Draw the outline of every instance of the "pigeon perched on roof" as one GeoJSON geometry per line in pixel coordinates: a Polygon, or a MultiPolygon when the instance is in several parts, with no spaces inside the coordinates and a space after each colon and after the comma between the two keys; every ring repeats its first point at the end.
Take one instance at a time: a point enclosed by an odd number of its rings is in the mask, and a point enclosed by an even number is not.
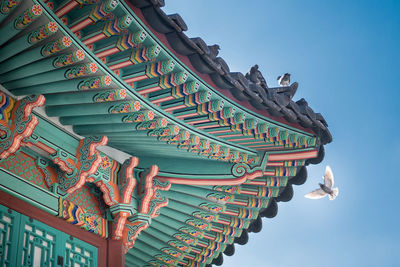
{"type": "Polygon", "coordinates": [[[220,46],[216,44],[215,44],[211,46],[208,46],[208,47],[210,51],[210,57],[214,59],[219,54],[220,46]]]}
{"type": "Polygon", "coordinates": [[[290,74],[288,73],[287,73],[283,74],[284,75],[278,77],[277,79],[280,86],[289,86],[290,84],[290,74]]]}
{"type": "Polygon", "coordinates": [[[337,187],[336,188],[332,188],[334,184],[334,177],[331,168],[327,166],[325,171],[325,175],[323,176],[324,182],[324,184],[319,183],[320,188],[313,191],[305,195],[306,198],[313,199],[319,199],[328,195],[330,200],[334,200],[338,195],[339,191],[337,187]]]}
{"type": "Polygon", "coordinates": [[[259,70],[258,71],[259,66],[257,64],[253,66],[245,76],[248,80],[255,84],[257,84],[261,86],[262,88],[267,89],[268,87],[266,82],[263,76],[259,70]]]}
{"type": "Polygon", "coordinates": [[[250,70],[246,73],[245,77],[253,83],[258,83],[257,70],[258,72],[258,66],[257,64],[253,66],[252,66],[250,70]]]}

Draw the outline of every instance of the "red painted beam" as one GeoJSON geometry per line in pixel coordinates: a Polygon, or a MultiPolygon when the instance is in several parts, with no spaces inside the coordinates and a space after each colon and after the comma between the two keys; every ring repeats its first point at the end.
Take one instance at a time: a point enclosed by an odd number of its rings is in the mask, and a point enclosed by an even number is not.
{"type": "Polygon", "coordinates": [[[195,112],[193,113],[182,115],[175,116],[177,117],[175,118],[182,119],[189,117],[192,117],[197,115],[199,114],[195,112]]]}
{"type": "Polygon", "coordinates": [[[187,106],[183,105],[180,105],[172,107],[168,108],[165,108],[164,111],[169,112],[176,110],[185,108],[187,106]]]}
{"type": "Polygon", "coordinates": [[[232,131],[229,129],[225,130],[218,130],[210,132],[207,133],[211,134],[222,133],[226,133],[232,131]]]}
{"type": "Polygon", "coordinates": [[[270,154],[268,156],[268,162],[271,161],[293,160],[305,159],[314,158],[318,156],[318,151],[316,150],[310,150],[312,151],[307,151],[291,153],[270,154]]]}
{"type": "MultiPolygon", "coordinates": [[[[124,80],[125,82],[129,84],[130,83],[140,81],[148,78],[147,77],[146,75],[141,75],[141,76],[130,78],[124,80]]],[[[138,91],[140,94],[146,94],[143,91],[146,91],[144,90],[142,91],[138,91]]]]}
{"type": "Polygon", "coordinates": [[[172,96],[166,96],[168,97],[164,97],[156,100],[151,101],[151,103],[156,104],[171,100],[176,99],[172,96]]]}
{"type": "Polygon", "coordinates": [[[129,60],[119,63],[109,66],[110,69],[114,71],[115,70],[123,68],[134,64],[129,60]]]}
{"type": "Polygon", "coordinates": [[[106,38],[108,36],[104,35],[106,34],[100,33],[98,34],[83,41],[83,42],[86,46],[94,43],[101,40],[106,38]]]}
{"type": "Polygon", "coordinates": [[[101,52],[94,54],[99,58],[101,58],[109,56],[116,53],[121,52],[119,51],[121,50],[116,47],[112,48],[111,48],[101,52]]]}
{"type": "Polygon", "coordinates": [[[87,18],[79,22],[71,27],[70,26],[70,30],[74,33],[75,33],[80,30],[84,28],[93,23],[93,20],[89,18],[87,18]]]}
{"type": "Polygon", "coordinates": [[[214,128],[223,127],[218,124],[215,125],[211,125],[199,126],[196,128],[201,129],[203,129],[214,128]]]}
{"type": "Polygon", "coordinates": [[[71,11],[73,9],[77,6],[79,5],[77,1],[71,0],[73,1],[70,1],[56,11],[55,14],[60,18],[71,11]]]}
{"type": "Polygon", "coordinates": [[[194,124],[198,124],[207,122],[211,121],[208,119],[203,119],[205,120],[201,120],[188,122],[186,123],[192,125],[194,124]]]}

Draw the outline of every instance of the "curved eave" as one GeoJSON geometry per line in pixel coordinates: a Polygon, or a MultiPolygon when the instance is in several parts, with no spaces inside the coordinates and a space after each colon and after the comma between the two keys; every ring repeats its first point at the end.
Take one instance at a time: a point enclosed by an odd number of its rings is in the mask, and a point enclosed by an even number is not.
{"type": "MultiPolygon", "coordinates": [[[[48,101],[46,111],[49,116],[60,117],[61,122],[67,119],[61,116],[82,120],[86,116],[94,116],[96,120],[101,120],[97,116],[103,113],[95,110],[111,108],[109,103],[98,103],[92,99],[96,94],[110,92],[117,94],[118,88],[124,88],[127,102],[122,102],[122,98],[115,97],[110,103],[116,104],[126,103],[135,104],[134,101],[139,101],[143,111],[152,110],[155,114],[154,118],[165,118],[171,126],[178,126],[180,132],[187,131],[192,136],[199,138],[199,141],[206,140],[213,144],[246,154],[257,156],[256,151],[245,147],[224,141],[181,121],[153,105],[134,90],[128,86],[102,62],[75,36],[62,23],[47,6],[42,5],[45,14],[32,23],[33,34],[49,21],[56,21],[58,25],[58,33],[44,37],[45,40],[30,44],[25,44],[12,55],[18,54],[18,59],[8,57],[1,63],[8,68],[2,71],[2,85],[14,94],[20,96],[28,94],[44,94],[53,100],[52,104],[48,101]],[[59,69],[51,67],[53,60],[63,57],[67,58],[79,50],[83,51],[86,56],[84,60],[70,63],[64,66],[76,67],[80,64],[96,63],[97,69],[96,73],[79,76],[83,78],[71,80],[66,79],[60,71],[69,71],[66,67],[59,69]],[[57,58],[51,57],[44,59],[33,52],[45,45],[56,41],[56,37],[63,37],[68,36],[73,43],[70,47],[56,54],[57,58]],[[74,91],[70,89],[71,85],[82,82],[96,77],[100,82],[100,90],[80,91],[74,91]],[[104,77],[111,78],[111,88],[104,85],[104,77]],[[12,67],[14,63],[18,63],[18,69],[12,67]],[[29,59],[29,64],[22,62],[29,59]],[[31,76],[30,70],[36,75],[31,76]]],[[[114,124],[91,123],[84,125],[91,129],[87,131],[80,126],[74,127],[76,133],[83,135],[107,135],[112,133],[103,130],[112,128],[114,124]]],[[[21,31],[21,34],[17,32],[10,42],[6,42],[2,49],[8,49],[10,45],[14,45],[24,38],[26,31],[21,31]]],[[[176,152],[177,154],[199,157],[185,150],[176,152]]],[[[6,18],[6,22],[10,23],[16,16],[12,14],[10,18],[6,18]]],[[[176,149],[171,150],[167,149],[163,152],[174,152],[176,149]]],[[[197,147],[197,153],[202,156],[201,150],[197,147]]],[[[120,122],[117,126],[125,126],[120,122]]],[[[16,11],[22,11],[19,6],[16,11]]],[[[125,115],[132,115],[132,111],[125,115]]],[[[157,150],[163,149],[159,146],[157,150]]]]}
{"type": "MultiPolygon", "coordinates": [[[[167,173],[166,168],[161,168],[156,179],[171,183],[170,190],[159,192],[160,196],[170,199],[170,203],[159,210],[160,214],[155,213],[151,224],[137,239],[134,247],[126,256],[127,263],[139,265],[154,264],[182,264],[191,265],[222,264],[222,252],[233,254],[232,243],[245,244],[248,239],[247,231],[260,231],[260,216],[273,217],[277,211],[276,201],[289,201],[293,193],[292,184],[300,184],[305,181],[304,170],[307,163],[318,163],[323,159],[324,151],[320,135],[311,133],[309,127],[302,130],[261,115],[239,105],[234,106],[251,117],[228,126],[210,121],[218,130],[207,130],[200,125],[191,126],[192,120],[207,119],[199,115],[183,116],[204,111],[187,106],[176,113],[168,114],[166,105],[159,107],[150,102],[158,97],[149,91],[141,95],[140,91],[149,89],[148,84],[157,80],[156,87],[160,86],[161,77],[167,77],[164,72],[160,77],[145,75],[148,66],[163,61],[170,53],[169,48],[165,49],[164,57],[149,64],[139,64],[132,69],[129,77],[124,79],[127,69],[119,68],[112,70],[106,56],[105,63],[95,53],[99,47],[83,44],[94,37],[100,38],[104,32],[97,33],[97,27],[103,27],[105,23],[112,28],[116,25],[110,16],[102,16],[96,25],[87,18],[103,8],[103,4],[117,4],[114,16],[127,15],[125,6],[118,6],[118,2],[105,1],[98,5],[86,6],[64,13],[57,9],[69,2],[77,8],[77,2],[52,1],[56,7],[56,14],[71,15],[64,20],[72,20],[67,28],[42,1],[29,10],[44,9],[44,15],[36,15],[22,23],[29,23],[38,16],[37,21],[19,32],[15,27],[18,15],[25,14],[23,9],[18,9],[2,22],[0,38],[0,83],[15,95],[36,94],[44,93],[48,100],[46,111],[48,116],[59,117],[61,123],[72,125],[75,132],[82,135],[106,135],[114,147],[135,154],[135,148],[157,152],[159,156],[169,157],[173,147],[176,158],[188,156],[194,165],[196,157],[223,163],[228,174],[220,179],[204,173],[202,181],[192,173],[177,174],[167,173]],[[70,44],[54,54],[46,55],[48,45],[65,45],[63,37],[68,37],[70,44]],[[185,237],[185,245],[177,251],[172,244],[179,241],[178,234],[185,237]],[[182,131],[189,132],[188,138],[182,140],[176,136],[182,131]],[[198,137],[198,142],[181,144],[190,137],[198,137]],[[222,147],[213,152],[207,140],[222,147]],[[253,143],[247,146],[242,143],[242,138],[251,138],[253,143]],[[58,33],[53,32],[54,23],[49,25],[49,21],[58,23],[58,33]],[[257,126],[256,119],[265,121],[264,128],[257,126]],[[165,119],[172,127],[162,124],[165,119]],[[126,95],[121,97],[121,88],[126,95]],[[194,238],[187,235],[189,230],[194,238]],[[153,112],[153,118],[147,111],[153,112]]],[[[318,118],[303,100],[293,110],[314,119],[318,118]]],[[[179,32],[186,27],[180,17],[172,16],[173,25],[166,29],[179,32]]],[[[196,79],[197,75],[182,61],[178,60],[180,73],[186,71],[196,79]]],[[[216,58],[221,68],[217,73],[223,76],[227,68],[220,59],[216,58]]],[[[145,45],[163,44],[152,36],[145,45]]],[[[209,90],[216,91],[200,78],[198,81],[209,90]]],[[[227,100],[222,94],[216,93],[216,101],[227,100]]],[[[142,0],[141,7],[153,7],[142,0]]],[[[149,88],[171,94],[169,87],[163,88],[169,92],[149,88]]],[[[203,47],[203,53],[213,49],[203,47]]],[[[223,82],[232,82],[228,76],[223,82]]],[[[146,160],[153,159],[150,152],[146,160]]],[[[31,2],[24,2],[25,9],[31,2]]],[[[133,52],[142,47],[134,46],[133,52]]],[[[111,41],[116,38],[103,38],[111,41]]],[[[251,101],[258,101],[255,96],[251,101]]]]}
{"type": "MultiPolygon", "coordinates": [[[[153,264],[190,265],[200,266],[223,265],[223,255],[232,256],[235,251],[235,244],[244,245],[249,241],[249,233],[262,231],[262,218],[272,218],[276,216],[278,211],[278,203],[290,201],[294,195],[293,185],[301,185],[307,180],[306,166],[313,160],[299,160],[295,164],[290,172],[270,172],[264,176],[237,186],[193,185],[179,185],[173,184],[168,192],[162,192],[169,200],[168,207],[160,210],[160,215],[154,219],[155,223],[139,237],[135,247],[126,254],[126,267],[136,263],[143,266],[150,266],[149,263],[153,264]],[[188,230],[192,231],[190,235],[186,234],[188,230]]],[[[279,169],[278,165],[287,165],[289,161],[279,161],[268,162],[270,170],[275,168],[279,169]]],[[[320,151],[314,163],[323,159],[323,151],[320,151]]]]}
{"type": "MultiPolygon", "coordinates": [[[[88,17],[97,8],[104,8],[102,5],[90,5],[70,11],[72,15],[65,20],[72,20],[66,27],[61,21],[48,7],[43,5],[46,14],[35,25],[46,22],[46,16],[52,21],[56,21],[59,26],[59,32],[53,36],[67,36],[72,40],[73,46],[56,55],[68,57],[79,50],[84,52],[86,59],[79,62],[68,62],[60,67],[51,67],[53,58],[29,58],[45,42],[54,42],[51,37],[34,45],[30,44],[14,53],[18,54],[16,58],[4,57],[2,65],[7,70],[3,70],[1,78],[5,87],[17,95],[44,93],[48,99],[46,111],[49,116],[60,117],[61,124],[72,125],[76,133],[84,136],[93,135],[107,135],[112,146],[131,153],[141,145],[152,145],[156,141],[164,141],[170,145],[154,146],[154,150],[166,154],[189,155],[192,159],[197,157],[183,151],[185,150],[213,159],[234,162],[256,163],[259,152],[312,147],[318,144],[314,135],[275,121],[263,117],[231,102],[225,105],[229,111],[227,119],[235,122],[221,123],[222,118],[210,119],[211,115],[219,116],[227,99],[205,84],[182,63],[173,66],[171,71],[177,68],[176,72],[152,76],[147,72],[150,66],[161,66],[166,58],[171,58],[170,52],[163,48],[159,58],[152,63],[134,65],[134,73],[127,78],[125,74],[133,69],[112,69],[114,59],[106,57],[100,59],[96,56],[104,52],[95,52],[102,49],[101,38],[108,42],[125,36],[106,38],[101,29],[112,22],[109,17],[94,24],[88,17]],[[179,95],[172,104],[167,101],[154,103],[159,100],[159,92],[163,95],[172,94],[173,88],[167,83],[164,91],[160,89],[162,79],[174,79],[186,70],[189,77],[214,94],[214,98],[208,99],[209,91],[200,91],[207,94],[202,102],[190,106],[179,104],[187,100],[179,95]],[[97,100],[97,90],[85,90],[77,92],[70,89],[88,83],[89,89],[99,89],[100,93],[110,94],[108,88],[116,90],[112,99],[102,99],[100,104],[97,100]],[[155,121],[136,120],[132,125],[126,124],[125,111],[137,119],[141,112],[153,111],[155,121]],[[75,71],[82,63],[86,63],[84,74],[78,73],[68,77],[71,70],[75,71]],[[118,90],[124,90],[127,101],[116,98],[118,90]],[[97,70],[86,69],[94,63],[97,70]],[[136,103],[142,107],[142,111],[136,110],[136,103]],[[22,67],[17,68],[13,67],[16,62],[22,67]],[[137,129],[150,131],[137,133],[137,129]],[[156,81],[153,89],[148,86],[156,81]],[[94,39],[93,31],[99,36],[94,39]],[[24,60],[31,60],[28,65],[24,60]],[[162,120],[170,125],[163,125],[162,120]],[[96,83],[89,79],[97,79],[96,83]],[[175,145],[182,150],[176,150],[175,145]]],[[[154,37],[147,35],[142,41],[146,47],[157,44],[162,47],[162,43],[154,37]]],[[[124,7],[117,4],[113,16],[118,18],[115,22],[119,22],[122,15],[129,11],[124,7]]],[[[139,21],[134,21],[130,29],[132,35],[143,30],[139,21]]],[[[127,60],[122,49],[116,56],[122,55],[118,62],[127,60]]],[[[21,40],[13,38],[9,45],[13,45],[21,40]]],[[[132,51],[141,51],[139,46],[133,47],[132,51]]],[[[191,93],[187,97],[201,97],[191,93]]]]}
{"type": "Polygon", "coordinates": [[[245,79],[243,74],[230,72],[229,68],[223,59],[217,57],[213,53],[209,51],[208,46],[199,38],[189,38],[184,32],[187,26],[180,16],[181,24],[186,27],[179,27],[173,19],[162,11],[160,3],[144,0],[131,0],[126,2],[135,13],[146,25],[158,39],[162,41],[176,57],[197,74],[203,80],[214,88],[219,92],[243,107],[265,117],[284,124],[310,133],[314,133],[320,137],[323,145],[332,141],[332,137],[327,128],[327,124],[321,113],[316,113],[302,100],[295,102],[291,100],[287,103],[280,103],[268,97],[264,97],[250,88],[249,81],[245,79]]]}

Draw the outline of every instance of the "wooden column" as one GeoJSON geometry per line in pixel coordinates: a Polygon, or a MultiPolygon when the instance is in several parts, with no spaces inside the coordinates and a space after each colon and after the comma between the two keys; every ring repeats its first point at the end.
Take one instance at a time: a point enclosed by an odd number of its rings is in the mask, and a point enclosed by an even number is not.
{"type": "Polygon", "coordinates": [[[125,266],[125,254],[123,245],[122,240],[114,240],[110,239],[106,242],[108,243],[107,256],[107,266],[110,267],[118,266],[123,267],[125,266]]]}

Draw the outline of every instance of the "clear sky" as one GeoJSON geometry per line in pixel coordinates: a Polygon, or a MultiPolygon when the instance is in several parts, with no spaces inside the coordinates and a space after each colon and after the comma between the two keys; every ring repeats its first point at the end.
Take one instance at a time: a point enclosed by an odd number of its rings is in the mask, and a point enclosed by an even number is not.
{"type": "Polygon", "coordinates": [[[400,266],[400,199],[399,186],[400,124],[399,89],[400,65],[400,0],[360,1],[283,0],[277,1],[255,0],[248,1],[230,0],[166,0],[165,13],[179,13],[188,25],[187,35],[191,37],[201,36],[209,45],[219,44],[221,48],[219,55],[225,59],[231,70],[246,73],[252,65],[258,64],[270,87],[277,85],[276,77],[286,72],[292,73],[292,81],[298,81],[300,85],[293,100],[304,97],[315,111],[323,114],[333,135],[333,142],[326,146],[326,156],[322,164],[308,166],[308,180],[304,185],[296,187],[293,199],[287,203],[279,203],[278,215],[272,219],[263,219],[263,230],[259,233],[250,235],[249,242],[244,246],[235,245],[236,251],[233,257],[224,256],[224,266],[400,266]],[[332,167],[340,194],[336,201],[304,199],[304,194],[314,189],[320,180],[326,164],[332,167]]]}

